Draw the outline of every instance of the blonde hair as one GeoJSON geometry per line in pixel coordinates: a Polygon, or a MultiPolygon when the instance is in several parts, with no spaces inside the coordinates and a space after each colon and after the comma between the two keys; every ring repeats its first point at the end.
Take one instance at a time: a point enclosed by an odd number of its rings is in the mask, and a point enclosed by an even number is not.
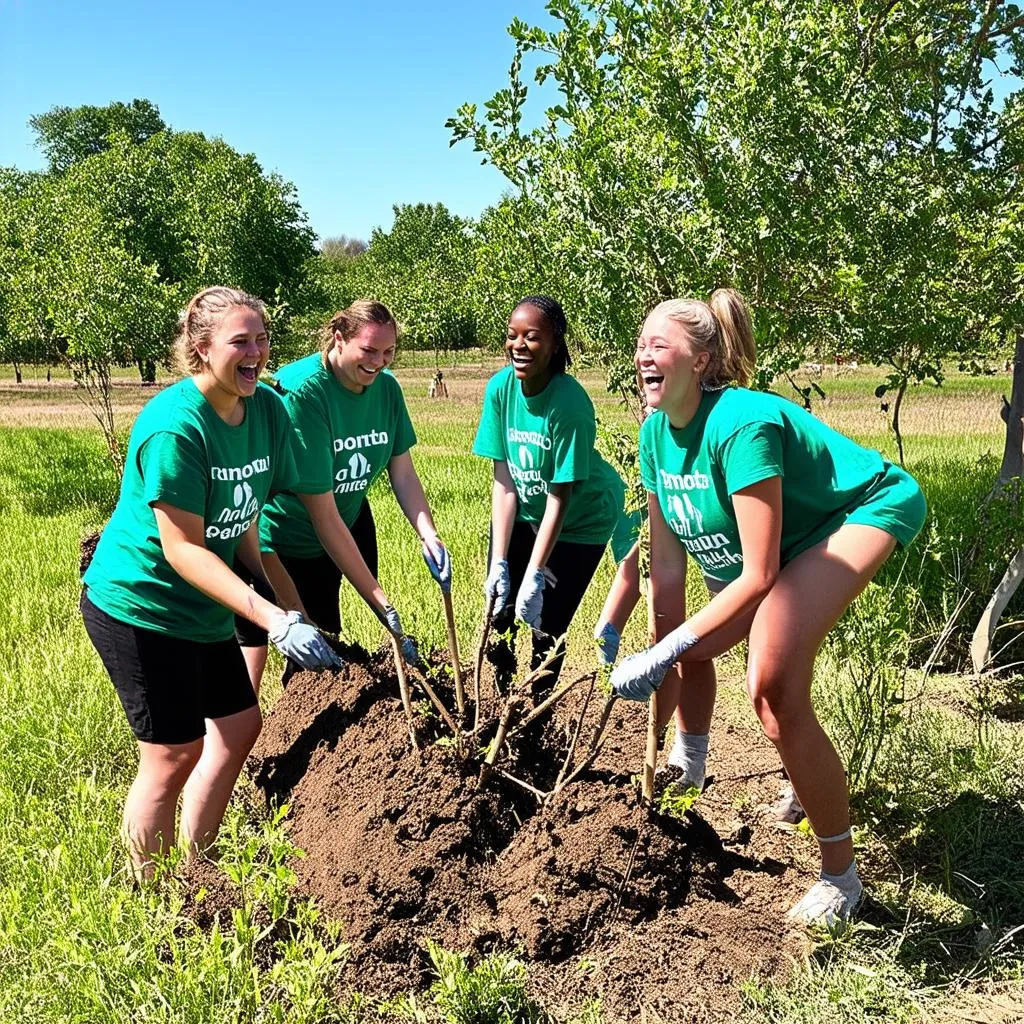
{"type": "Polygon", "coordinates": [[[398,329],[396,320],[388,308],[379,301],[367,299],[355,300],[351,305],[335,314],[322,330],[322,353],[325,358],[334,346],[336,333],[340,333],[343,340],[347,341],[354,337],[364,327],[368,324],[391,325],[394,329],[397,337],[398,329]]]}
{"type": "Polygon", "coordinates": [[[714,390],[734,383],[745,387],[752,379],[756,360],[756,346],[749,308],[741,293],[731,288],[719,288],[711,296],[709,302],[693,299],[673,299],[662,302],[652,310],[652,314],[660,314],[681,325],[696,349],[709,354],[710,359],[701,377],[701,386],[714,390]]]}
{"type": "Polygon", "coordinates": [[[270,326],[265,307],[261,299],[241,290],[223,286],[214,286],[203,290],[192,297],[179,319],[178,329],[173,348],[174,363],[179,372],[190,376],[202,372],[204,364],[197,350],[197,344],[209,341],[220,322],[231,309],[240,307],[250,309],[260,316],[265,330],[269,334],[270,326]]]}

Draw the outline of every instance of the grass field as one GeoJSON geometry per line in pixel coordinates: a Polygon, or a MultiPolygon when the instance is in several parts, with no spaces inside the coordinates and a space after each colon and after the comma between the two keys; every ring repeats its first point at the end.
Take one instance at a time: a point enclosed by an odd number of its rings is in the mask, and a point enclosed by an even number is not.
{"type": "MultiPolygon", "coordinates": [[[[229,809],[222,865],[247,896],[232,920],[204,932],[183,909],[184,895],[170,875],[155,889],[140,891],[129,886],[117,837],[120,806],[135,767],[134,745],[111,687],[85,635],[77,610],[78,540],[106,519],[117,493],[101,439],[67,382],[32,380],[19,389],[5,376],[0,387],[0,1021],[305,1021],[400,1019],[488,1022],[528,1020],[518,966],[492,961],[479,973],[438,952],[439,972],[449,984],[400,1007],[380,1008],[369,991],[359,1000],[337,1000],[332,982],[345,949],[337,928],[290,892],[286,827],[257,811],[244,784],[229,809]]],[[[855,746],[849,725],[856,673],[878,679],[880,701],[899,695],[857,805],[858,836],[875,909],[842,939],[815,947],[783,988],[747,986],[750,1019],[774,1021],[1024,1020],[1024,725],[1011,713],[981,715],[974,690],[959,676],[922,676],[907,664],[914,638],[885,625],[909,619],[895,564],[887,568],[822,664],[819,693],[828,722],[847,752],[855,746]]],[[[445,369],[453,397],[445,402],[425,398],[431,369],[413,366],[399,371],[420,441],[413,453],[440,530],[453,553],[458,628],[465,653],[474,647],[483,603],[480,590],[487,544],[490,466],[468,454],[485,381],[495,362],[445,369]]],[[[911,390],[903,415],[909,468],[918,474],[941,524],[908,590],[931,597],[950,574],[950,522],[969,530],[977,497],[988,489],[1003,443],[998,401],[1009,379],[953,377],[943,389],[911,390]]],[[[386,487],[372,495],[381,549],[381,580],[410,631],[429,646],[446,644],[439,601],[411,533],[386,487]]],[[[893,457],[896,447],[872,393],[876,375],[858,371],[819,380],[829,398],[814,409],[829,423],[893,457]]],[[[605,560],[569,639],[570,662],[590,659],[589,635],[614,568],[605,560]]],[[[353,639],[374,648],[383,638],[375,619],[346,591],[342,614],[353,639]]],[[[583,375],[603,423],[630,429],[630,419],[590,372],[583,375]]],[[[737,683],[741,664],[727,659],[720,714],[750,717],[737,683]]],[[[126,382],[117,386],[118,422],[126,427],[150,393],[126,382]]],[[[600,1021],[599,991],[578,1020],[600,1021]]],[[[623,650],[640,646],[643,630],[633,621],[623,650]]]]}

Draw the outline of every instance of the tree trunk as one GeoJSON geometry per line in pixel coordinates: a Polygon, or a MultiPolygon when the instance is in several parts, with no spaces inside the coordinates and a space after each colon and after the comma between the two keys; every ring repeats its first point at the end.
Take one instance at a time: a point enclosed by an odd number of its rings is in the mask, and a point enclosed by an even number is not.
{"type": "MultiPolygon", "coordinates": [[[[1006,421],[1006,436],[1002,462],[998,478],[988,499],[994,499],[1011,479],[1024,475],[1024,331],[1019,331],[1016,337],[1011,400],[1003,414],[1006,421]]],[[[970,647],[972,665],[976,674],[980,674],[990,663],[992,656],[992,643],[999,620],[1024,578],[1024,549],[1020,549],[1012,559],[980,618],[973,635],[970,647]]]]}
{"type": "Polygon", "coordinates": [[[15,375],[16,384],[20,384],[23,383],[23,378],[22,371],[20,365],[17,361],[13,361],[12,364],[14,369],[15,375]]]}
{"type": "Polygon", "coordinates": [[[893,412],[892,425],[897,443],[899,463],[902,468],[905,465],[904,458],[904,447],[900,424],[900,415],[902,403],[908,386],[908,382],[905,378],[901,383],[897,393],[893,408],[893,412]]]}
{"type": "Polygon", "coordinates": [[[156,382],[156,362],[151,359],[142,359],[141,357],[136,359],[137,366],[140,373],[141,382],[144,384],[152,384],[156,382]]]}
{"type": "Polygon", "coordinates": [[[1010,479],[1024,475],[1024,331],[1020,331],[1016,336],[1011,396],[1009,406],[1004,410],[1006,423],[1006,435],[1001,466],[996,486],[999,490],[1010,479]]]}

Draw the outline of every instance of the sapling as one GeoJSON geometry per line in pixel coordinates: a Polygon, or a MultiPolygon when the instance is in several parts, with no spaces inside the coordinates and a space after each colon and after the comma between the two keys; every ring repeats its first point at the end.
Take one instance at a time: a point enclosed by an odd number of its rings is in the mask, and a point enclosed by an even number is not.
{"type": "Polygon", "coordinates": [[[461,721],[465,713],[465,699],[464,688],[452,598],[449,590],[442,593],[448,637],[449,650],[454,676],[457,711],[461,721]]]}
{"type": "Polygon", "coordinates": [[[394,661],[398,678],[401,698],[406,716],[411,743],[414,749],[419,749],[420,745],[416,734],[410,694],[404,663],[398,640],[392,633],[391,639],[394,661]]]}
{"type": "Polygon", "coordinates": [[[484,621],[480,644],[476,655],[474,686],[474,697],[475,703],[474,716],[473,735],[476,736],[479,730],[480,724],[481,694],[481,683],[483,668],[483,663],[493,618],[495,598],[492,594],[488,599],[485,611],[484,621]]]}
{"type": "Polygon", "coordinates": [[[438,712],[443,721],[451,730],[455,738],[456,746],[459,753],[463,752],[462,734],[459,726],[440,700],[429,681],[425,673],[421,671],[419,675],[414,677],[438,712]]]}
{"type": "Polygon", "coordinates": [[[505,743],[509,729],[516,715],[526,700],[526,695],[534,684],[552,673],[550,666],[561,654],[560,643],[564,641],[564,635],[552,648],[543,661],[518,684],[513,683],[500,716],[497,731],[493,740],[489,747],[484,763],[481,767],[478,788],[482,788],[486,783],[489,775],[505,743]]]}

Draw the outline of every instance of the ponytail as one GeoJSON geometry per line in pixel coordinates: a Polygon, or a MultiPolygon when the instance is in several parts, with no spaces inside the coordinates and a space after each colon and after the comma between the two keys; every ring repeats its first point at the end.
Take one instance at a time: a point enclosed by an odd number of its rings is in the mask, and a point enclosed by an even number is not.
{"type": "Polygon", "coordinates": [[[715,291],[708,302],[692,299],[669,299],[656,306],[651,315],[660,314],[681,325],[695,348],[708,354],[710,359],[699,383],[707,390],[719,390],[732,384],[746,386],[752,378],[756,359],[756,347],[749,309],[741,293],[731,288],[720,288],[715,291]]]}
{"type": "Polygon", "coordinates": [[[717,367],[714,355],[702,382],[709,388],[725,386],[733,382],[742,387],[748,386],[753,376],[756,360],[756,348],[751,317],[747,304],[740,292],[731,288],[718,288],[710,296],[709,305],[719,324],[721,337],[720,352],[717,367]]]}

